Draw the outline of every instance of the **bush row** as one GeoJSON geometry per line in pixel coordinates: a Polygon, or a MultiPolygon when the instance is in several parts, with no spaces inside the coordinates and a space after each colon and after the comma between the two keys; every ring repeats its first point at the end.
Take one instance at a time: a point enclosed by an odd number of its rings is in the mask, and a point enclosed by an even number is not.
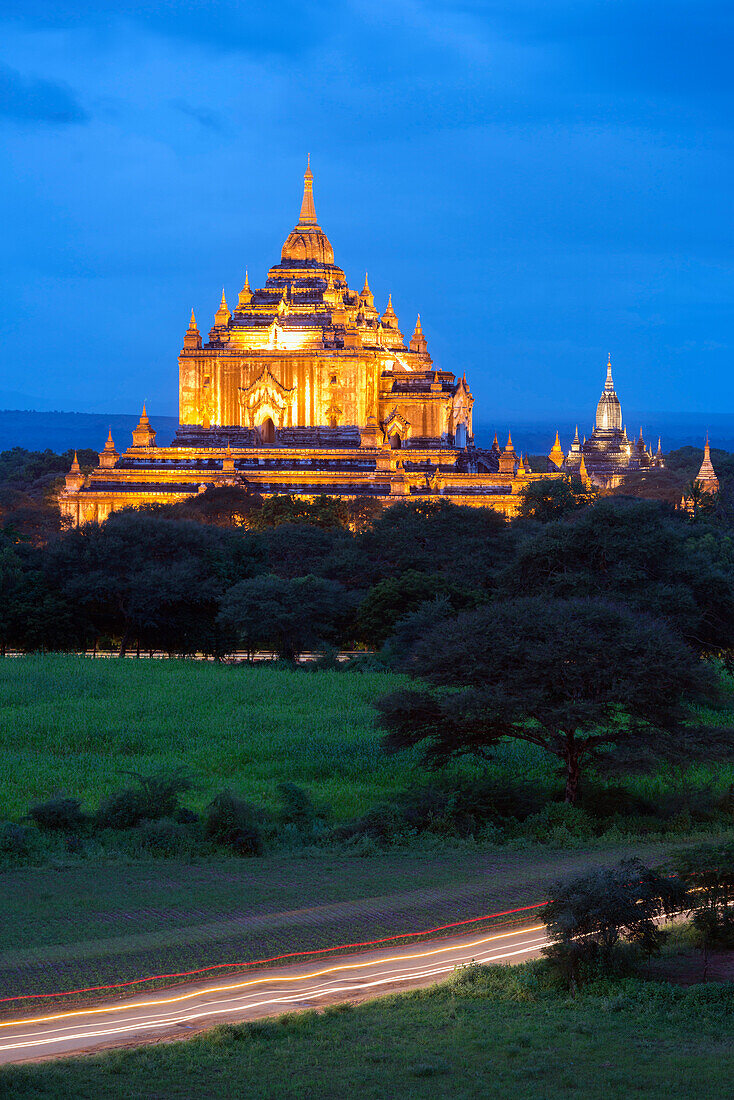
{"type": "Polygon", "coordinates": [[[200,815],[181,803],[182,796],[196,787],[192,779],[181,771],[169,775],[125,773],[131,781],[104,799],[93,814],[85,811],[79,799],[62,795],[32,805],[24,821],[0,824],[0,852],[13,858],[31,855],[39,836],[72,852],[90,848],[94,842],[139,854],[190,856],[201,850],[222,849],[243,856],[261,856],[266,850],[301,849],[316,845],[338,845],[360,854],[424,839],[495,843],[537,843],[568,848],[610,835],[674,834],[730,825],[734,817],[732,791],[720,795],[708,788],[688,789],[653,801],[614,785],[588,784],[583,805],[577,808],[552,799],[541,787],[518,781],[511,783],[488,776],[472,778],[443,775],[432,782],[399,792],[390,803],[376,806],[355,820],[335,826],[329,823],[332,816],[329,806],[316,806],[307,791],[289,782],[278,786],[279,806],[273,813],[226,790],[216,793],[200,815]]]}

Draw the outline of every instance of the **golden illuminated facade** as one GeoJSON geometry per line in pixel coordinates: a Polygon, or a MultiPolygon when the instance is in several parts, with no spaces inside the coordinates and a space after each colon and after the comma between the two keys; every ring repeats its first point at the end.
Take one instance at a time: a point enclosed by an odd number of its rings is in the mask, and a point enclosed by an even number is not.
{"type": "Polygon", "coordinates": [[[290,493],[302,496],[376,497],[388,504],[402,498],[450,499],[457,503],[491,507],[511,516],[517,511],[519,490],[534,476],[511,447],[482,450],[474,446],[472,423],[473,398],[466,379],[434,367],[419,318],[407,343],[391,300],[380,314],[367,280],[359,293],[349,288],[344,271],[335,264],[332,246],[317,220],[308,165],[299,220],[283,245],[280,262],[271,268],[262,289],[251,289],[247,275],[232,312],[223,293],[206,344],[192,315],[179,358],[180,426],[171,447],[155,447],[155,434],[145,412],[133,434],[133,446],[120,456],[110,436],[97,469],[86,477],[73,467],[59,498],[62,513],[75,524],[104,519],[112,510],[149,503],[172,503],[205,490],[209,485],[238,484],[265,495],[290,493]]]}

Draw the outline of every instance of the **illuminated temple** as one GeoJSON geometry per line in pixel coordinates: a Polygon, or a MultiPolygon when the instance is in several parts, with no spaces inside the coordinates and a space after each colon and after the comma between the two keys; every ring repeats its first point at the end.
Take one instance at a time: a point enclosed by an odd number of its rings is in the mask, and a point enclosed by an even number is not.
{"type": "Polygon", "coordinates": [[[360,292],[350,289],[344,271],[335,264],[333,248],[316,217],[310,164],[306,171],[300,216],[261,289],[251,289],[247,275],[232,311],[223,294],[205,343],[192,313],[179,358],[179,427],[171,446],[160,447],[144,408],[130,448],[119,454],[110,433],[97,468],[86,476],[75,463],[58,498],[62,514],[75,524],[104,520],[113,510],[146,504],[179,502],[213,486],[237,484],[261,494],[328,495],[347,499],[368,496],[388,504],[400,499],[440,500],[493,508],[511,516],[517,511],[520,491],[535,475],[515,452],[510,439],[502,451],[496,441],[488,451],[475,447],[472,428],[473,398],[465,375],[460,378],[433,363],[419,317],[411,337],[406,341],[391,299],[380,313],[366,278],[360,292]]]}
{"type": "Polygon", "coordinates": [[[623,423],[621,403],[615,390],[612,373],[611,360],[609,356],[604,387],[597,406],[595,422],[590,438],[580,442],[578,428],[568,453],[564,454],[557,434],[555,445],[549,456],[549,469],[572,475],[580,475],[582,479],[601,489],[613,489],[618,487],[629,473],[643,469],[664,467],[664,461],[660,438],[655,453],[645,442],[641,428],[638,439],[630,441],[623,423]]]}

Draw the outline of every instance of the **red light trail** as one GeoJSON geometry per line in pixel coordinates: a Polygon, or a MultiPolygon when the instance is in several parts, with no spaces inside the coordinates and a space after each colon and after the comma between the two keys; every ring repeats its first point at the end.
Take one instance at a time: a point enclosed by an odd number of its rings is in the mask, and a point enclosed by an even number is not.
{"type": "Polygon", "coordinates": [[[319,949],[291,952],[262,959],[215,964],[202,968],[187,971],[153,975],[118,983],[55,992],[29,993],[0,998],[0,1003],[5,1003],[31,999],[58,998],[79,994],[120,989],[153,981],[191,977],[218,969],[238,967],[239,968],[261,966],[287,959],[313,956],[336,951],[344,951],[367,947],[374,947],[401,939],[428,936],[439,932],[501,917],[510,916],[530,911],[546,905],[544,901],[525,906],[442,925],[429,929],[395,934],[375,940],[353,943],[341,944],[319,949]]]}

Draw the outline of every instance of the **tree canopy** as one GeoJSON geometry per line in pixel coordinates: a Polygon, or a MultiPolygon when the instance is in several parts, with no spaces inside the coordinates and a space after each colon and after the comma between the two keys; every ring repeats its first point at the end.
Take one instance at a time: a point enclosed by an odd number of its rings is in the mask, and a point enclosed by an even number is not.
{"type": "Polygon", "coordinates": [[[545,523],[585,507],[595,501],[596,493],[593,489],[587,489],[578,475],[566,477],[551,477],[529,482],[522,490],[519,515],[523,518],[536,520],[545,523]]]}
{"type": "Polygon", "coordinates": [[[694,722],[690,703],[716,704],[720,689],[714,671],[696,657],[664,624],[603,600],[526,598],[492,603],[440,624],[415,647],[408,668],[431,687],[398,692],[385,697],[377,704],[387,735],[386,746],[394,750],[422,744],[430,761],[438,765],[465,753],[489,760],[497,746],[509,737],[533,744],[557,758],[565,771],[565,801],[576,803],[583,767],[640,769],[662,759],[684,762],[720,754],[734,756],[734,729],[702,728],[694,722]]]}
{"type": "MultiPolygon", "coordinates": [[[[509,566],[498,576],[497,590],[505,596],[604,597],[664,619],[701,654],[734,649],[734,572],[709,554],[704,554],[685,520],[657,502],[605,499],[577,515],[545,525],[536,536],[523,541],[509,566]]],[[[712,538],[726,537],[720,533],[712,538]]]]}

